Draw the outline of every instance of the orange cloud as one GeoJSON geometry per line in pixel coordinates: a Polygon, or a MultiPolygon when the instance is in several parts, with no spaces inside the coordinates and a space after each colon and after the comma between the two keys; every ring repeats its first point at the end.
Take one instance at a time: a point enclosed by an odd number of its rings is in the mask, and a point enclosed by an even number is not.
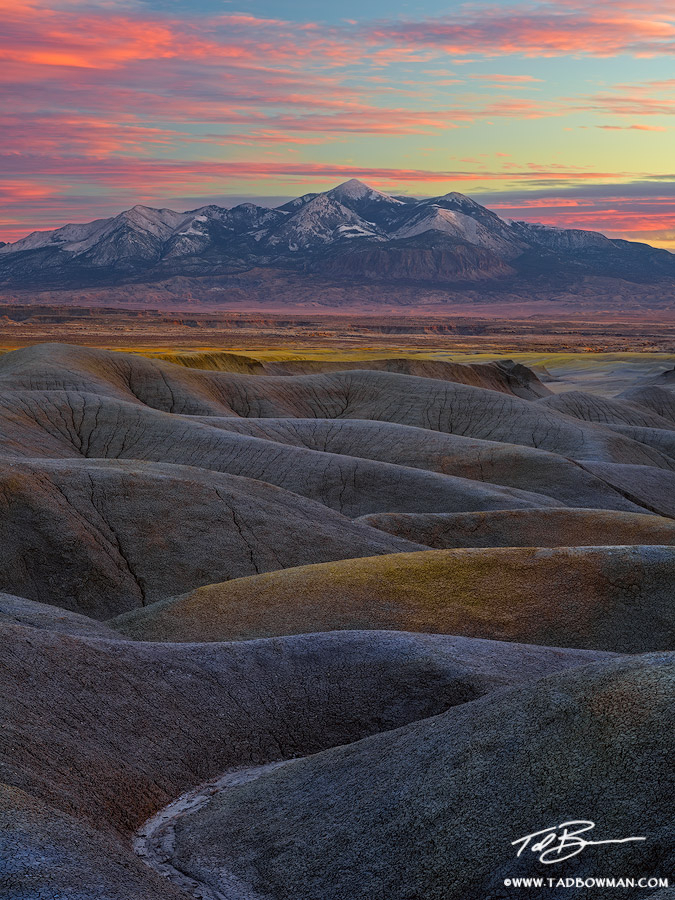
{"type": "Polygon", "coordinates": [[[661,126],[639,125],[634,124],[625,126],[617,125],[597,125],[593,127],[604,130],[632,130],[650,132],[662,132],[667,130],[667,128],[661,126]]]}

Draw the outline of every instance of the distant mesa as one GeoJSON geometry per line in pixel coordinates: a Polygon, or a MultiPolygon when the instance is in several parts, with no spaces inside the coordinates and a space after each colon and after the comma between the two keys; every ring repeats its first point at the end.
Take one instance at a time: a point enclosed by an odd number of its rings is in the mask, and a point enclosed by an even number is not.
{"type": "Polygon", "coordinates": [[[326,305],[354,302],[415,302],[404,291],[405,286],[448,288],[459,291],[482,289],[505,291],[510,295],[550,296],[552,291],[572,292],[592,286],[603,296],[623,283],[651,286],[652,302],[669,301],[675,281],[675,255],[643,244],[611,239],[597,232],[508,221],[457,191],[422,200],[392,197],[353,178],[325,193],[307,194],[272,210],[249,202],[230,209],[211,205],[185,212],[137,206],[110,218],[33,233],[13,243],[0,245],[0,291],[102,289],[134,285],[164,285],[169,303],[181,296],[222,304],[235,301],[269,302],[271,292],[286,296],[295,289],[301,303],[308,301],[303,289],[316,289],[315,302],[326,305]],[[334,284],[339,293],[324,299],[318,285],[334,284]],[[369,283],[374,290],[350,294],[349,290],[369,283]],[[378,285],[395,291],[388,296],[378,285]]]}

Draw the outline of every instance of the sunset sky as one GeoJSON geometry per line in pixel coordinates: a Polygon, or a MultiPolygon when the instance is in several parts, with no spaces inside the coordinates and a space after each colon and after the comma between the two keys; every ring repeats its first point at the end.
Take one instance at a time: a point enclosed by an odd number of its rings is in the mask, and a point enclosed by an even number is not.
{"type": "Polygon", "coordinates": [[[307,0],[105,0],[101,2],[0,0],[3,100],[0,109],[0,240],[14,240],[31,231],[113,214],[138,203],[186,210],[212,201],[225,205],[259,196],[267,205],[356,176],[383,190],[425,197],[460,190],[507,217],[601,230],[611,236],[637,239],[675,250],[675,0],[553,0],[546,2],[459,3],[344,0],[321,4],[307,0]]]}

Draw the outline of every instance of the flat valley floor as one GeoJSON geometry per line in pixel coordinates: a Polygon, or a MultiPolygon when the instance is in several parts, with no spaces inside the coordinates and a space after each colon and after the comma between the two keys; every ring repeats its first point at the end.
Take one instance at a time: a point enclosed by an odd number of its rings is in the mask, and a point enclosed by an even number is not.
{"type": "Polygon", "coordinates": [[[27,316],[8,308],[0,332],[0,702],[0,896],[16,900],[498,900],[525,896],[557,900],[572,896],[558,879],[582,879],[575,900],[597,899],[596,876],[632,879],[637,887],[612,890],[612,896],[673,900],[675,876],[675,330],[661,322],[527,322],[528,330],[503,321],[226,317],[211,325],[208,313],[163,317],[41,308],[27,316]],[[577,847],[553,860],[513,841],[572,820],[596,824],[577,847]],[[536,891],[513,886],[517,878],[543,878],[536,891]]]}

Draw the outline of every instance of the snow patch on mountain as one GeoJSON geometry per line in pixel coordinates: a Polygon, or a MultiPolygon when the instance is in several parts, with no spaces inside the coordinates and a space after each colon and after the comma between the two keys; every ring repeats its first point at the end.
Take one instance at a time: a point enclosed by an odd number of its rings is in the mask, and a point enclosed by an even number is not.
{"type": "Polygon", "coordinates": [[[445,233],[471,244],[503,254],[513,255],[517,250],[516,242],[501,234],[490,230],[470,215],[434,205],[425,207],[392,235],[396,239],[410,238],[434,230],[445,233]]]}
{"type": "Polygon", "coordinates": [[[84,253],[109,236],[120,229],[135,231],[162,241],[168,239],[185,215],[168,209],[154,209],[138,205],[114,217],[96,220],[90,223],[80,224],[70,224],[51,232],[34,232],[23,239],[1,248],[0,252],[12,253],[43,248],[54,248],[76,255],[84,253]]]}
{"type": "Polygon", "coordinates": [[[329,193],[319,195],[300,208],[298,212],[282,223],[281,227],[271,234],[267,243],[272,247],[286,246],[293,251],[299,249],[328,244],[340,236],[340,228],[345,226],[358,228],[363,236],[379,236],[376,227],[362,219],[356,213],[340,203],[329,193]]]}

